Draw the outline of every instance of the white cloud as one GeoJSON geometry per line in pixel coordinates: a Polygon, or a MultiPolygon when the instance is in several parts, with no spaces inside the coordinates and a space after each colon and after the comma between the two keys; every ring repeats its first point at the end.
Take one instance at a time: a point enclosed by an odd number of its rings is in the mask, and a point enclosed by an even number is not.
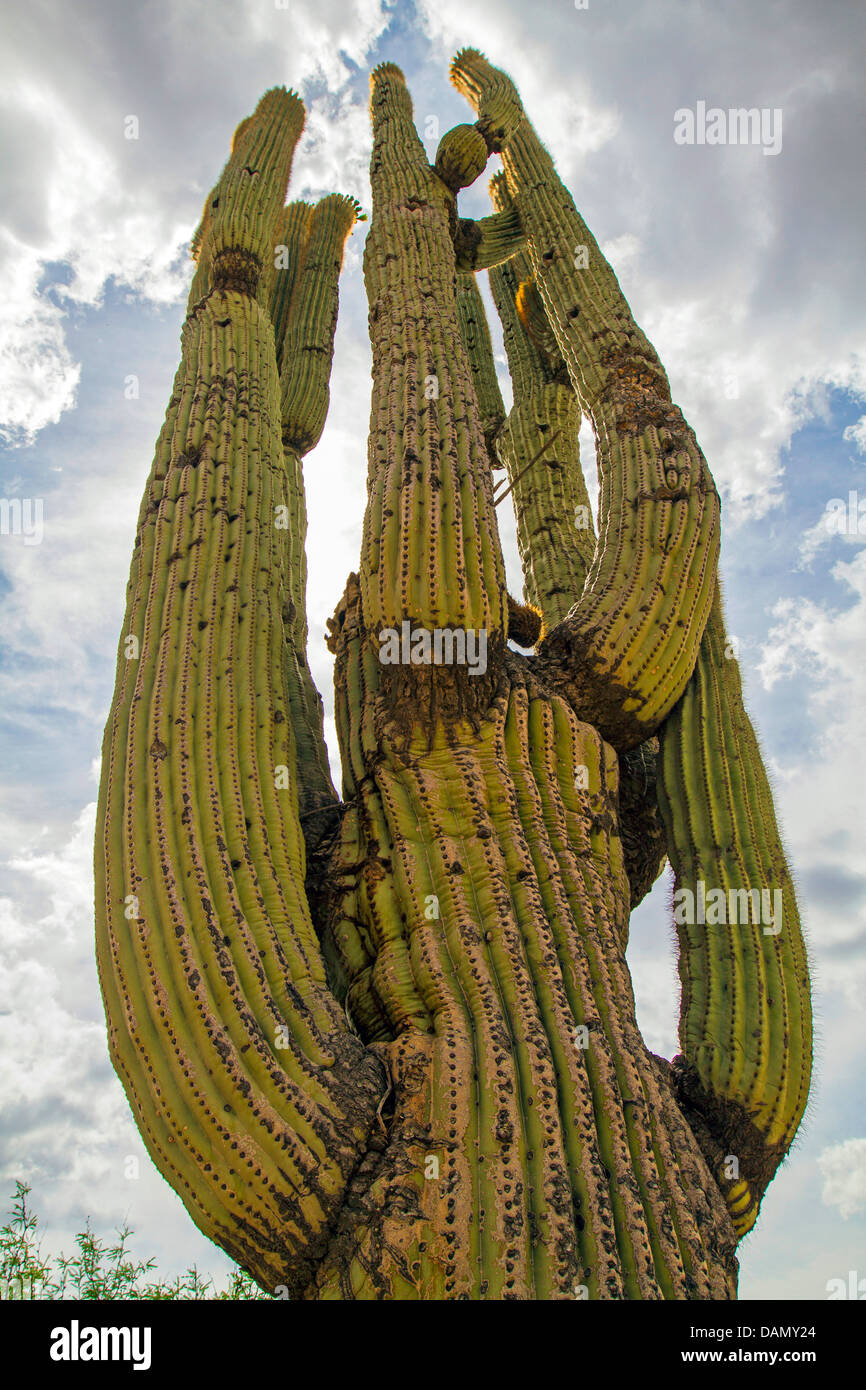
{"type": "Polygon", "coordinates": [[[812,700],[825,707],[831,706],[835,718],[845,718],[857,708],[855,701],[866,692],[866,674],[862,660],[864,645],[863,607],[866,602],[866,549],[862,549],[849,561],[839,561],[832,568],[832,577],[857,600],[853,605],[837,611],[812,600],[783,599],[774,606],[773,614],[779,621],[769,632],[758,668],[765,689],[772,689],[779,679],[806,670],[815,674],[819,682],[813,689],[812,700]]]}
{"type": "Polygon", "coordinates": [[[291,187],[291,198],[315,199],[335,191],[352,195],[360,201],[369,215],[371,200],[369,173],[370,124],[367,108],[343,94],[336,96],[329,94],[316,98],[308,104],[304,132],[295,157],[291,187]]]}
{"type": "Polygon", "coordinates": [[[770,34],[745,2],[717,11],[703,6],[699,22],[673,36],[664,6],[626,12],[615,6],[547,8],[541,25],[535,8],[499,0],[420,0],[419,9],[444,64],[459,47],[475,46],[514,77],[528,113],[593,232],[606,249],[635,316],[660,353],[676,399],[695,431],[725,496],[727,525],[762,516],[783,498],[782,452],[799,426],[819,412],[822,385],[842,385],[866,397],[861,316],[862,260],[854,231],[864,217],[862,188],[845,190],[845,169],[854,157],[858,76],[853,49],[840,40],[829,50],[815,9],[796,4],[797,22],[770,34]],[[674,109],[702,98],[725,107],[746,104],[784,108],[785,138],[782,153],[767,160],[757,148],[685,149],[672,140],[674,109]],[[640,277],[631,247],[621,240],[631,233],[640,243],[640,277]],[[802,187],[813,189],[804,211],[802,187]],[[819,152],[832,146],[832,163],[819,152]]]}
{"type": "Polygon", "coordinates": [[[0,438],[15,443],[31,443],[40,429],[58,421],[63,411],[74,407],[81,366],[73,361],[64,337],[64,313],[58,306],[38,295],[37,288],[41,273],[41,260],[33,251],[13,241],[6,230],[1,230],[2,248],[0,262],[5,291],[0,303],[0,438]]]}
{"type": "Polygon", "coordinates": [[[861,523],[859,511],[859,500],[855,489],[853,503],[848,497],[828,499],[823,513],[813,526],[807,529],[802,535],[796,569],[810,570],[817,555],[837,537],[846,545],[859,545],[866,537],[866,517],[861,523]]]}
{"type": "Polygon", "coordinates": [[[824,1180],[821,1197],[825,1205],[838,1208],[841,1216],[845,1219],[866,1211],[866,1138],[851,1138],[824,1150],[816,1160],[824,1180]]]}
{"type": "MultiPolygon", "coordinates": [[[[204,197],[227,157],[231,128],[218,138],[210,128],[187,80],[176,82],[165,103],[176,108],[175,129],[160,128],[166,113],[154,111],[144,83],[129,82],[129,38],[106,21],[98,39],[103,61],[117,58],[109,75],[94,72],[89,28],[56,11],[48,46],[40,26],[22,21],[7,41],[6,63],[17,76],[8,82],[0,103],[0,136],[5,147],[5,195],[0,231],[4,293],[0,307],[0,442],[24,446],[75,404],[80,369],[66,341],[64,305],[99,305],[110,280],[154,304],[173,302],[183,291],[190,275],[186,248],[204,197]],[[46,267],[67,266],[51,299],[39,285],[46,267]],[[138,139],[124,139],[124,121],[133,114],[139,122],[138,139]]],[[[304,8],[294,3],[284,9],[250,0],[243,6],[187,4],[179,15],[174,6],[161,18],[177,49],[150,53],[159,24],[136,54],[141,79],[152,61],[194,52],[198,72],[222,68],[223,111],[239,121],[274,80],[327,82],[331,95],[313,100],[297,165],[304,185],[319,193],[341,187],[365,197],[368,124],[364,106],[340,91],[388,21],[382,0],[357,0],[349,6],[329,0],[304,8]],[[248,68],[237,68],[237,43],[243,44],[249,65],[262,71],[252,93],[231,91],[248,68]]],[[[158,65],[153,75],[156,92],[167,77],[158,65]]],[[[154,20],[163,6],[149,7],[154,20]]]]}
{"type": "Polygon", "coordinates": [[[866,454],[866,414],[864,414],[852,425],[848,426],[844,432],[844,438],[848,441],[854,443],[859,452],[866,454]]]}
{"type": "Polygon", "coordinates": [[[37,1212],[46,1252],[72,1254],[72,1236],[89,1219],[102,1239],[128,1220],[135,1232],[131,1247],[137,1258],[157,1257],[159,1277],[173,1277],[193,1262],[218,1276],[231,1265],[226,1256],[195,1230],[180,1202],[152,1165],[137,1131],[124,1092],[111,1067],[93,949],[93,844],[96,804],[84,807],[68,836],[57,843],[47,832],[12,856],[4,867],[15,879],[14,894],[0,898],[0,950],[5,965],[0,980],[0,1107],[4,1116],[0,1172],[5,1210],[17,1179],[32,1185],[31,1208],[37,1212]]]}
{"type": "MultiPolygon", "coordinates": [[[[104,664],[110,652],[113,661],[138,507],[147,466],[131,444],[119,437],[115,452],[95,450],[88,467],[78,467],[60,475],[58,487],[43,498],[44,536],[40,545],[25,546],[21,537],[3,537],[3,572],[10,586],[0,610],[0,639],[8,659],[0,673],[0,696],[9,715],[14,711],[21,728],[43,729],[63,710],[97,720],[104,712],[104,664]],[[108,490],[111,496],[111,508],[104,503],[108,490]]],[[[122,401],[109,414],[121,430],[122,401]]]]}
{"type": "Polygon", "coordinates": [[[809,599],[779,601],[773,611],[774,619],[757,668],[764,688],[771,691],[783,680],[797,678],[806,692],[802,715],[803,753],[774,771],[774,794],[794,867],[801,882],[801,899],[812,945],[818,958],[821,990],[838,989],[858,1011],[863,1007],[866,965],[862,948],[863,924],[860,904],[866,891],[858,831],[863,815],[862,769],[866,763],[866,737],[861,714],[866,699],[866,550],[862,550],[849,562],[837,562],[831,574],[855,601],[840,609],[809,599]]]}
{"type": "Polygon", "coordinates": [[[81,1142],[88,1123],[97,1124],[117,1110],[117,1096],[106,1098],[105,1083],[109,1078],[104,1024],[95,988],[95,964],[93,956],[93,882],[92,869],[95,802],[82,810],[70,838],[58,847],[38,841],[10,858],[6,866],[18,879],[15,896],[0,898],[0,930],[4,967],[0,989],[0,1049],[5,1061],[0,1076],[0,1105],[4,1111],[27,1113],[34,1120],[8,1141],[8,1155],[25,1171],[31,1162],[45,1163],[47,1154],[66,1164],[66,1146],[76,1110],[87,1117],[77,1141],[81,1142]],[[93,1078],[103,1072],[101,1087],[93,1078]]]}

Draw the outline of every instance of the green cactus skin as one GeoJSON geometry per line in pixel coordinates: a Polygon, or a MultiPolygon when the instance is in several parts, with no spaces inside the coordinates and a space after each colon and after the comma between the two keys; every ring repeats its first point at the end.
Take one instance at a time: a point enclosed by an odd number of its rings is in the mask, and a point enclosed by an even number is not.
{"type": "Polygon", "coordinates": [[[276,228],[274,254],[263,267],[260,283],[260,300],[266,308],[273,326],[277,366],[281,371],[289,314],[295,285],[302,267],[310,234],[313,205],[302,201],[296,201],[282,208],[276,228]]]}
{"type": "Polygon", "coordinates": [[[283,202],[293,153],[304,124],[304,107],[298,95],[276,87],[264,94],[255,114],[239,126],[233,139],[231,156],[206,203],[202,220],[192,239],[192,253],[199,266],[190,291],[190,308],[214,288],[235,289],[255,293],[264,266],[271,263],[274,224],[283,202]]]}
{"type": "Polygon", "coordinates": [[[382,1067],[353,1034],[330,994],[304,891],[305,848],[299,820],[282,614],[287,596],[285,531],[274,528],[275,509],[292,503],[280,432],[280,405],[272,324],[256,298],[255,267],[273,256],[274,232],[300,127],[297,97],[279,90],[267,94],[242,134],[219,185],[243,208],[251,186],[250,217],[239,219],[223,192],[200,240],[198,282],[182,338],[182,358],[139,518],[114,697],[104,740],[95,863],[97,955],[112,1054],[149,1152],[202,1229],[267,1286],[303,1284],[318,1257],[384,1090],[382,1067]],[[244,290],[217,287],[226,266],[241,267],[244,290]]]}
{"type": "MultiPolygon", "coordinates": [[[[506,425],[495,444],[511,485],[527,600],[540,610],[548,631],[564,620],[581,595],[595,550],[595,532],[579,455],[580,407],[569,380],[563,380],[562,359],[544,352],[527,333],[517,310],[518,291],[532,274],[526,256],[520,252],[506,264],[490,272],[490,286],[502,326],[515,400],[506,425]],[[531,464],[552,436],[557,436],[549,450],[531,464]]],[[[494,202],[508,199],[499,175],[492,183],[494,202]]]]}
{"type": "Polygon", "coordinates": [[[496,374],[489,328],[474,273],[459,273],[457,277],[457,306],[461,336],[469,364],[477,403],[491,468],[501,467],[495,453],[495,441],[507,416],[496,374]]]}
{"type": "Polygon", "coordinates": [[[369,493],[362,540],[361,585],[364,622],[370,633],[400,628],[403,619],[422,629],[457,628],[487,632],[488,670],[474,679],[457,667],[383,666],[383,679],[393,691],[395,706],[421,698],[437,708],[437,701],[457,701],[457,708],[469,714],[487,705],[496,683],[506,624],[505,577],[492,498],[492,481],[483,445],[463,405],[474,397],[466,352],[454,351],[460,340],[455,291],[455,256],[452,230],[453,196],[430,167],[413,123],[411,101],[400,71],[387,63],[373,71],[371,104],[374,144],[371,168],[374,216],[365,246],[364,263],[370,305],[374,379],[369,452],[369,493]]]}
{"type": "MultiPolygon", "coordinates": [[[[530,207],[526,264],[493,272],[515,384],[515,407],[505,425],[478,292],[463,279],[455,192],[426,161],[401,71],[384,63],[371,77],[373,219],[364,254],[374,375],[360,574],[350,576],[331,627],[343,801],[334,804],[324,760],[320,708],[306,662],[303,454],[324,422],[342,246],[357,209],[348,198],[282,207],[302,114],[296,97],[276,88],[238,129],[226,169],[204,212],[178,375],[139,518],[113,702],[105,734],[96,849],[97,953],[112,1055],[149,1151],[198,1224],[264,1286],[302,1300],[725,1299],[736,1297],[736,1245],[768,1171],[754,1134],[777,1156],[795,1130],[803,1097],[808,999],[796,937],[752,944],[745,964],[731,938],[683,936],[684,1057],[672,1066],[649,1053],[639,1033],[625,952],[630,909],[654,869],[629,847],[628,824],[656,814],[654,749],[644,724],[661,725],[664,820],[679,881],[726,872],[722,841],[701,831],[723,815],[691,780],[726,768],[726,811],[746,814],[736,865],[785,876],[760,756],[734,693],[712,617],[671,713],[634,713],[614,680],[590,711],[588,692],[549,653],[526,659],[506,648],[509,613],[493,495],[491,440],[512,472],[527,584],[553,625],[548,643],[573,623],[552,580],[567,576],[578,600],[604,566],[574,545],[572,505],[580,482],[573,366],[582,344],[565,348],[533,253],[530,207]],[[381,633],[408,620],[414,629],[467,628],[487,635],[487,669],[382,663],[381,633]],[[520,488],[519,466],[552,409],[564,420],[560,490],[535,498],[520,488]],[[729,1058],[753,1022],[771,1030],[735,1073],[729,1058]],[[529,299],[529,267],[556,335],[557,357],[529,299]],[[720,713],[698,761],[700,702],[720,713]],[[560,569],[532,508],[563,537],[560,569]],[[719,1165],[731,1152],[743,1154],[739,1187],[719,1165]],[[310,826],[340,822],[333,849],[310,826]]],[[[487,73],[476,129],[507,164],[526,124],[509,79],[487,73]]],[[[631,455],[613,446],[600,456],[603,490],[623,485],[631,455]]],[[[597,549],[622,544],[607,502],[597,549]]],[[[701,614],[681,608],[684,649],[701,614]]],[[[714,586],[713,527],[702,539],[714,586]]],[[[524,195],[507,177],[522,228],[524,195]]]]}
{"type": "Polygon", "coordinates": [[[743,704],[738,665],[726,641],[719,586],[693,674],[684,696],[660,729],[659,790],[676,887],[696,894],[701,880],[708,895],[756,888],[781,895],[781,924],[748,921],[677,925],[682,996],[680,1039],[683,1054],[677,1065],[682,1101],[727,1199],[737,1234],[742,1236],[753,1226],[765,1189],[790,1146],[805,1110],[811,1079],[812,1037],[808,966],[795,895],[775,817],[772,796],[755,734],[743,704]],[[724,1170],[729,1154],[738,1158],[739,1174],[732,1176],[724,1170]]]}
{"type": "Polygon", "coordinates": [[[652,346],[635,323],[615,277],[557,175],[553,163],[522,111],[514,85],[474,50],[463,50],[452,63],[452,81],[475,106],[481,125],[492,107],[514,132],[502,145],[503,170],[525,232],[534,277],[582,408],[593,424],[600,473],[599,546],[580,602],[548,642],[548,656],[561,665],[570,696],[618,749],[632,747],[652,734],[686,688],[711,603],[719,545],[719,506],[713,481],[691,429],[671,401],[666,375],[652,346]]]}
{"type": "Polygon", "coordinates": [[[294,278],[291,302],[280,357],[282,365],[280,377],[283,444],[303,455],[316,445],[321,435],[329,406],[329,380],[337,313],[337,283],[342,263],[343,247],[359,212],[356,199],[330,194],[312,209],[303,262],[294,278]]]}
{"type": "MultiPolygon", "coordinates": [[[[402,75],[389,64],[373,72],[374,210],[366,256],[374,371],[368,507],[362,557],[391,556],[390,569],[352,577],[333,624],[337,724],[348,807],[334,868],[338,882],[328,948],[341,961],[347,1010],[394,1080],[394,1109],[383,1154],[360,1172],[310,1298],[577,1298],[731,1297],[735,1284],[734,1233],[696,1142],[673,1101],[669,1072],[640,1042],[624,954],[630,892],[617,822],[618,755],[560,698],[539,684],[525,663],[502,652],[492,699],[480,719],[456,703],[429,711],[430,686],[408,670],[397,688],[379,659],[378,627],[409,612],[415,624],[431,626],[449,615],[411,587],[412,566],[401,590],[415,607],[398,609],[383,580],[399,581],[424,516],[414,519],[405,495],[418,480],[431,508],[448,484],[442,470],[455,458],[467,470],[462,494],[484,517],[471,531],[478,555],[463,568],[499,579],[500,561],[490,513],[489,471],[479,403],[469,390],[473,369],[453,321],[455,255],[414,128],[402,75]],[[449,391],[461,390],[461,409],[426,433],[405,428],[424,407],[424,387],[444,329],[449,332],[449,391]],[[432,248],[426,277],[418,269],[415,250],[423,228],[432,248]],[[402,502],[407,522],[404,540],[389,541],[402,502]],[[411,234],[399,235],[393,223],[410,213],[417,219],[411,234]],[[388,497],[391,478],[407,480],[388,497]]],[[[443,520],[423,534],[424,569],[431,587],[454,570],[455,541],[443,520]]]]}
{"type": "MultiPolygon", "coordinates": [[[[338,303],[337,286],[345,242],[360,210],[355,199],[332,194],[313,206],[292,204],[284,210],[279,245],[287,247],[286,270],[276,271],[269,301],[280,380],[282,434],[290,523],[283,531],[287,551],[283,564],[288,590],[283,616],[287,650],[289,715],[295,737],[298,798],[308,852],[312,853],[334,828],[333,818],[319,814],[325,807],[337,805],[323,732],[323,706],[308,667],[306,605],[307,562],[305,545],[307,525],[301,456],[314,447],[322,434],[329,403],[329,380],[338,303]]],[[[311,892],[322,868],[319,863],[309,865],[308,888],[311,892]]]]}
{"type": "Polygon", "coordinates": [[[351,1192],[350,1212],[316,1278],[315,1298],[574,1298],[582,1285],[590,1298],[729,1297],[734,1283],[733,1235],[693,1139],[674,1103],[666,1070],[640,1042],[623,950],[629,900],[621,846],[615,828],[617,757],[565,704],[526,684],[525,668],[508,657],[508,686],[477,734],[456,745],[454,731],[395,750],[377,728],[381,669],[362,622],[358,581],[351,580],[335,622],[337,721],[347,780],[343,792],[356,806],[338,855],[346,887],[345,909],[333,924],[350,980],[347,1003],[361,1031],[397,1040],[381,1044],[398,1097],[383,1163],[370,1166],[351,1192]],[[424,1179],[425,1158],[438,1161],[438,1179],[424,1179]],[[577,768],[587,768],[587,790],[575,789],[577,768]],[[584,1050],[575,1041],[581,1027],[590,1041],[584,1050]]]}
{"type": "MultiPolygon", "coordinates": [[[[507,425],[496,437],[496,448],[507,469],[512,492],[527,598],[541,613],[548,630],[564,619],[582,592],[596,544],[587,490],[579,460],[580,409],[548,322],[525,324],[526,289],[531,283],[531,268],[525,255],[518,253],[510,262],[490,272],[491,291],[501,320],[515,400],[507,425]],[[534,464],[530,463],[558,430],[555,450],[549,450],[534,464]]],[[[667,853],[666,836],[656,797],[657,739],[651,739],[619,756],[619,825],[634,910],[662,871],[667,853]]],[[[491,180],[491,195],[497,208],[511,201],[502,173],[491,180]]],[[[477,352],[483,351],[484,339],[479,333],[477,352]]],[[[544,315],[543,304],[535,310],[544,315]]]]}
{"type": "Polygon", "coordinates": [[[451,191],[455,193],[474,182],[487,165],[488,151],[486,142],[475,126],[460,125],[447,132],[440,142],[435,159],[434,167],[437,174],[451,191]]]}
{"type": "Polygon", "coordinates": [[[508,209],[477,221],[462,218],[457,229],[455,244],[458,270],[466,272],[484,270],[503,263],[527,245],[522,223],[515,209],[508,209]]]}

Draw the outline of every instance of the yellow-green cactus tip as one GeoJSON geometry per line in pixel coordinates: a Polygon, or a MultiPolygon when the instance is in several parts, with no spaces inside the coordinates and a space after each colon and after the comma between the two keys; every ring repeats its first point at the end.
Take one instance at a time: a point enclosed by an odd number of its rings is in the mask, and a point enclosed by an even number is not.
{"type": "Polygon", "coordinates": [[[452,75],[471,60],[476,59],[486,62],[485,55],[479,50],[472,47],[464,47],[457,52],[452,60],[451,67],[451,73],[452,75]]]}
{"type": "Polygon", "coordinates": [[[370,84],[371,88],[379,81],[385,78],[395,78],[404,83],[405,83],[405,78],[403,73],[399,66],[390,61],[385,61],[372,69],[370,76],[370,84]]]}

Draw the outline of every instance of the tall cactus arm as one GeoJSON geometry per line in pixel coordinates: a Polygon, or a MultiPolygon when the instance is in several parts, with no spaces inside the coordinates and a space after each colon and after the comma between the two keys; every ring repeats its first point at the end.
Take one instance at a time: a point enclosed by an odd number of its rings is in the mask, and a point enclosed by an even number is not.
{"type": "Polygon", "coordinates": [[[304,890],[304,846],[298,814],[296,758],[286,674],[283,612],[290,586],[285,532],[274,525],[278,507],[293,516],[280,430],[280,400],[272,324],[258,297],[260,272],[270,256],[303,113],[298,97],[279,88],[268,93],[237,136],[225,171],[208,204],[198,245],[199,266],[182,339],[182,358],[139,517],[113,700],[104,739],[95,854],[97,955],[112,1055],[148,1150],[201,1229],[267,1287],[303,1288],[321,1254],[387,1086],[380,1064],[351,1032],[329,989],[304,890]]]}
{"type": "MultiPolygon", "coordinates": [[[[526,323],[532,268],[522,252],[490,273],[491,290],[502,324],[514,392],[514,406],[497,439],[497,449],[507,469],[514,504],[526,595],[549,629],[563,619],[581,593],[596,544],[587,491],[579,460],[579,407],[548,324],[542,304],[536,307],[542,323],[526,323]],[[545,443],[558,433],[551,449],[545,443]]],[[[619,826],[633,910],[659,876],[666,857],[665,833],[656,795],[656,739],[652,739],[619,756],[619,826]]],[[[496,174],[490,184],[496,206],[511,199],[502,175],[496,174]]]]}
{"type": "MultiPolygon", "coordinates": [[[[449,211],[457,268],[461,272],[470,272],[487,268],[507,259],[525,245],[525,237],[517,209],[514,205],[478,221],[457,218],[456,204],[452,204],[449,211]]],[[[437,150],[434,168],[440,182],[455,196],[460,189],[469,186],[485,168],[489,154],[488,143],[477,127],[459,124],[444,135],[437,150]]]]}
{"type": "Polygon", "coordinates": [[[466,668],[395,664],[382,665],[382,683],[395,716],[417,719],[443,697],[469,716],[488,705],[498,677],[507,619],[504,567],[494,511],[492,480],[477,415],[464,407],[468,397],[474,398],[468,361],[461,342],[455,295],[454,195],[429,164],[412,119],[412,104],[401,71],[391,63],[376,67],[371,78],[373,222],[365,244],[364,261],[369,300],[374,383],[370,430],[368,503],[365,514],[360,575],[363,621],[368,633],[400,632],[403,621],[428,631],[449,627],[487,634],[487,671],[467,678],[466,668]]]}
{"type": "Polygon", "coordinates": [[[495,452],[495,442],[505,420],[506,412],[497,378],[489,329],[482,299],[473,273],[459,273],[457,277],[457,306],[461,336],[467,355],[491,468],[501,467],[495,452]]]}
{"type": "Polygon", "coordinates": [[[680,1030],[681,1057],[674,1065],[682,1103],[726,1198],[737,1234],[743,1235],[754,1224],[765,1189],[790,1146],[806,1107],[811,1077],[812,1035],[808,962],[794,890],[776,822],[771,791],[752,724],[744,708],[738,664],[726,639],[718,584],[694,673],[683,697],[660,728],[660,799],[675,876],[674,917],[678,936],[682,999],[680,1030]]]}
{"type": "MultiPolygon", "coordinates": [[[[497,443],[512,485],[527,596],[541,610],[547,630],[562,621],[582,591],[595,549],[595,534],[586,486],[579,460],[579,407],[542,302],[538,298],[528,257],[523,252],[490,273],[491,290],[500,317],[514,389],[514,407],[497,443]],[[563,430],[554,455],[550,450],[528,468],[523,458],[534,458],[558,427],[563,430]],[[567,457],[564,463],[557,462],[556,454],[567,457]]],[[[666,841],[656,793],[657,740],[650,739],[619,756],[619,826],[633,911],[658,877],[666,859],[666,841]]],[[[490,190],[495,207],[507,206],[511,198],[504,175],[498,172],[491,181],[490,190]]]]}
{"type": "Polygon", "coordinates": [[[455,245],[457,268],[462,271],[479,271],[500,265],[526,246],[526,236],[516,208],[512,207],[478,220],[460,219],[455,237],[455,245]]]}
{"type": "Polygon", "coordinates": [[[337,288],[345,242],[359,215],[360,207],[354,198],[333,194],[322,199],[312,210],[303,260],[294,278],[290,310],[286,324],[280,360],[281,414],[284,445],[303,455],[313,448],[321,436],[329,406],[329,384],[338,306],[337,288]]]}
{"type": "Polygon", "coordinates": [[[317,894],[322,872],[318,848],[329,841],[337,823],[336,816],[323,813],[338,800],[331,781],[327,750],[324,739],[322,702],[307,663],[306,548],[307,521],[301,457],[316,445],[322,433],[329,403],[329,383],[338,305],[338,282],[345,243],[360,210],[355,199],[331,194],[314,206],[296,203],[283,210],[269,309],[273,325],[280,378],[280,415],[289,504],[282,536],[288,552],[284,569],[289,587],[284,612],[290,714],[297,750],[299,808],[307,850],[309,891],[317,894]]]}
{"type": "MultiPolygon", "coordinates": [[[[506,468],[515,513],[526,597],[541,613],[547,631],[559,625],[580,597],[595,548],[594,528],[579,452],[580,408],[571,384],[558,378],[560,362],[548,356],[525,330],[517,307],[520,288],[531,273],[527,257],[522,253],[490,273],[491,290],[503,328],[503,336],[513,384],[513,407],[497,440],[498,455],[506,468]]],[[[495,197],[508,201],[497,175],[491,186],[495,197]]]]}
{"type": "Polygon", "coordinates": [[[299,281],[309,239],[314,205],[301,201],[295,201],[282,208],[275,233],[276,242],[272,259],[263,268],[261,283],[261,302],[266,305],[272,322],[278,372],[281,368],[295,286],[299,281]]]}
{"type": "Polygon", "coordinates": [[[552,161],[524,114],[514,85],[474,50],[463,50],[452,63],[452,80],[476,108],[479,128],[496,132],[507,182],[524,228],[534,277],[583,411],[593,423],[600,477],[599,541],[583,594],[570,615],[545,639],[544,650],[579,713],[590,719],[619,750],[634,746],[652,734],[686,688],[710,608],[719,548],[719,503],[713,481],[694,435],[670,397],[667,379],[656,353],[634,321],[615,276],[558,177],[552,161]]]}

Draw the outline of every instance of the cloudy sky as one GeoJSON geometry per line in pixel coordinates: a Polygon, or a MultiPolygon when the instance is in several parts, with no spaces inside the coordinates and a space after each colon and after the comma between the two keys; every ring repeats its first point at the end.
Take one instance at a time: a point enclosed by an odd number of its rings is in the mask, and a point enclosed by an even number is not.
{"type": "MultiPolygon", "coordinates": [[[[69,1250],[86,1217],[105,1235],[125,1220],[135,1228],[134,1250],[172,1275],[193,1262],[221,1277],[229,1262],[199,1233],[146,1156],[109,1063],[92,947],[92,851],[97,771],[138,506],[175,372],[190,263],[187,243],[237,126],[269,85],[295,86],[309,112],[292,179],[291,197],[351,192],[369,209],[368,69],[387,58],[404,68],[431,157],[440,133],[473,116],[446,78],[455,49],[474,44],[515,77],[526,107],[669,372],[673,395],[697,433],[723,494],[723,568],[729,630],[738,638],[748,700],[764,749],[802,902],[814,970],[818,1043],[813,1099],[794,1152],[769,1191],[757,1230],[741,1246],[742,1297],[825,1299],[828,1279],[866,1276],[866,873],[861,848],[866,810],[866,343],[864,339],[864,20],[860,0],[726,0],[592,0],[583,8],[561,0],[145,0],[3,1],[4,69],[0,111],[0,498],[43,509],[41,542],[8,519],[0,536],[0,941],[0,1172],[5,1197],[18,1177],[30,1183],[52,1248],[69,1250]],[[701,104],[777,111],[774,145],[677,143],[675,112],[701,104]],[[830,530],[824,516],[844,502],[847,530],[830,530]]],[[[360,224],[348,243],[328,427],[308,462],[311,660],[326,706],[333,753],[331,662],[321,635],[359,553],[370,380],[360,224]]],[[[646,1042],[669,1057],[676,1051],[677,986],[664,880],[634,919],[630,955],[646,1042]]],[[[513,593],[521,590],[512,519],[502,524],[513,593]]],[[[460,197],[466,216],[488,211],[485,179],[460,197]]]]}

